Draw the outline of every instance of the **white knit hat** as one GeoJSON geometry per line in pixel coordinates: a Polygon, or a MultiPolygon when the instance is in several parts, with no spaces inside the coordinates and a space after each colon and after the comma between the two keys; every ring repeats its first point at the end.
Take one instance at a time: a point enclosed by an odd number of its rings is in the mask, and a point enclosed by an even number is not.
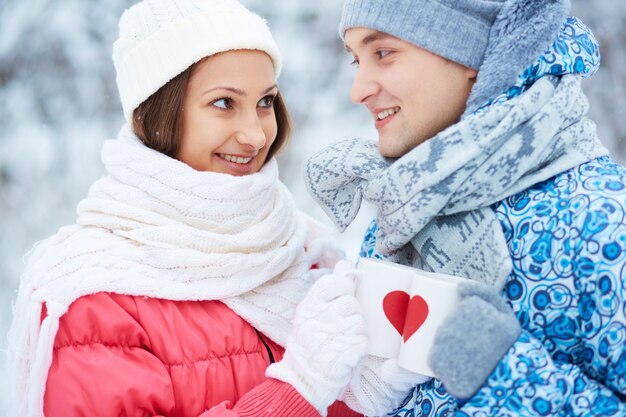
{"type": "Polygon", "coordinates": [[[133,112],[139,105],[172,79],[203,58],[223,51],[247,49],[258,50],[268,53],[273,63],[275,76],[277,79],[281,69],[281,60],[278,48],[264,19],[253,13],[235,0],[143,0],[124,12],[119,23],[119,37],[113,46],[113,60],[117,73],[117,83],[125,118],[130,121],[133,112]]]}

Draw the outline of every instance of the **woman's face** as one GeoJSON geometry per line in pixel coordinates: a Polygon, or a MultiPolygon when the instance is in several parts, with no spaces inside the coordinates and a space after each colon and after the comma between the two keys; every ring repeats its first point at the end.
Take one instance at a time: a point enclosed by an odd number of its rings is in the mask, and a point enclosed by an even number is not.
{"type": "Polygon", "coordinates": [[[214,55],[196,64],[192,70],[183,102],[183,122],[181,144],[176,158],[198,171],[207,171],[240,176],[258,172],[264,164],[269,150],[277,135],[277,122],[273,106],[273,102],[278,90],[275,82],[272,61],[264,52],[247,50],[225,52],[214,55]]]}

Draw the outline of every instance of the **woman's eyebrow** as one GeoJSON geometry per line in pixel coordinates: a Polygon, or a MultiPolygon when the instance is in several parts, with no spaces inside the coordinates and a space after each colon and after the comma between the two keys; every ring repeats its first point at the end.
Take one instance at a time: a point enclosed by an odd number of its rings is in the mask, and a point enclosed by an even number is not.
{"type": "MultiPolygon", "coordinates": [[[[240,96],[247,96],[246,92],[240,89],[234,87],[226,86],[218,86],[209,89],[203,92],[202,95],[205,95],[216,90],[224,90],[232,92],[240,96]]],[[[277,84],[273,84],[273,85],[269,87],[262,92],[262,94],[266,94],[275,88],[277,88],[277,84]]]]}

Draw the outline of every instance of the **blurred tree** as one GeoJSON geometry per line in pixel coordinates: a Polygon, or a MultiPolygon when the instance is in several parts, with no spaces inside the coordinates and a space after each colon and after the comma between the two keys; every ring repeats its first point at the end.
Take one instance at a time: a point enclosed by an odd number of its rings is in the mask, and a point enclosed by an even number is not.
{"type": "Polygon", "coordinates": [[[602,58],[601,68],[595,76],[585,82],[583,86],[590,100],[591,105],[590,116],[598,125],[600,137],[617,160],[626,163],[626,74],[624,70],[626,63],[626,2],[610,0],[573,0],[572,5],[572,14],[579,16],[592,28],[600,45],[602,58]]]}

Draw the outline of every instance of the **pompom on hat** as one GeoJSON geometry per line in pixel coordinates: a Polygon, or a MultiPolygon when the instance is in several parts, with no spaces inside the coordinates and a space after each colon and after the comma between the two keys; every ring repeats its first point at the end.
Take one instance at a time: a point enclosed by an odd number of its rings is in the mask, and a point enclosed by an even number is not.
{"type": "Polygon", "coordinates": [[[125,118],[130,121],[133,112],[139,105],[172,79],[203,58],[225,51],[250,49],[262,51],[268,54],[273,63],[275,78],[279,76],[281,68],[281,58],[278,48],[264,19],[250,11],[235,0],[143,0],[125,11],[119,21],[119,37],[113,46],[113,60],[117,75],[117,84],[125,118]]]}
{"type": "Polygon", "coordinates": [[[551,46],[567,16],[570,6],[570,0],[345,0],[339,34],[344,37],[346,30],[355,27],[365,27],[392,35],[464,66],[478,70],[478,77],[468,100],[466,114],[473,111],[514,84],[521,72],[551,46]]]}

